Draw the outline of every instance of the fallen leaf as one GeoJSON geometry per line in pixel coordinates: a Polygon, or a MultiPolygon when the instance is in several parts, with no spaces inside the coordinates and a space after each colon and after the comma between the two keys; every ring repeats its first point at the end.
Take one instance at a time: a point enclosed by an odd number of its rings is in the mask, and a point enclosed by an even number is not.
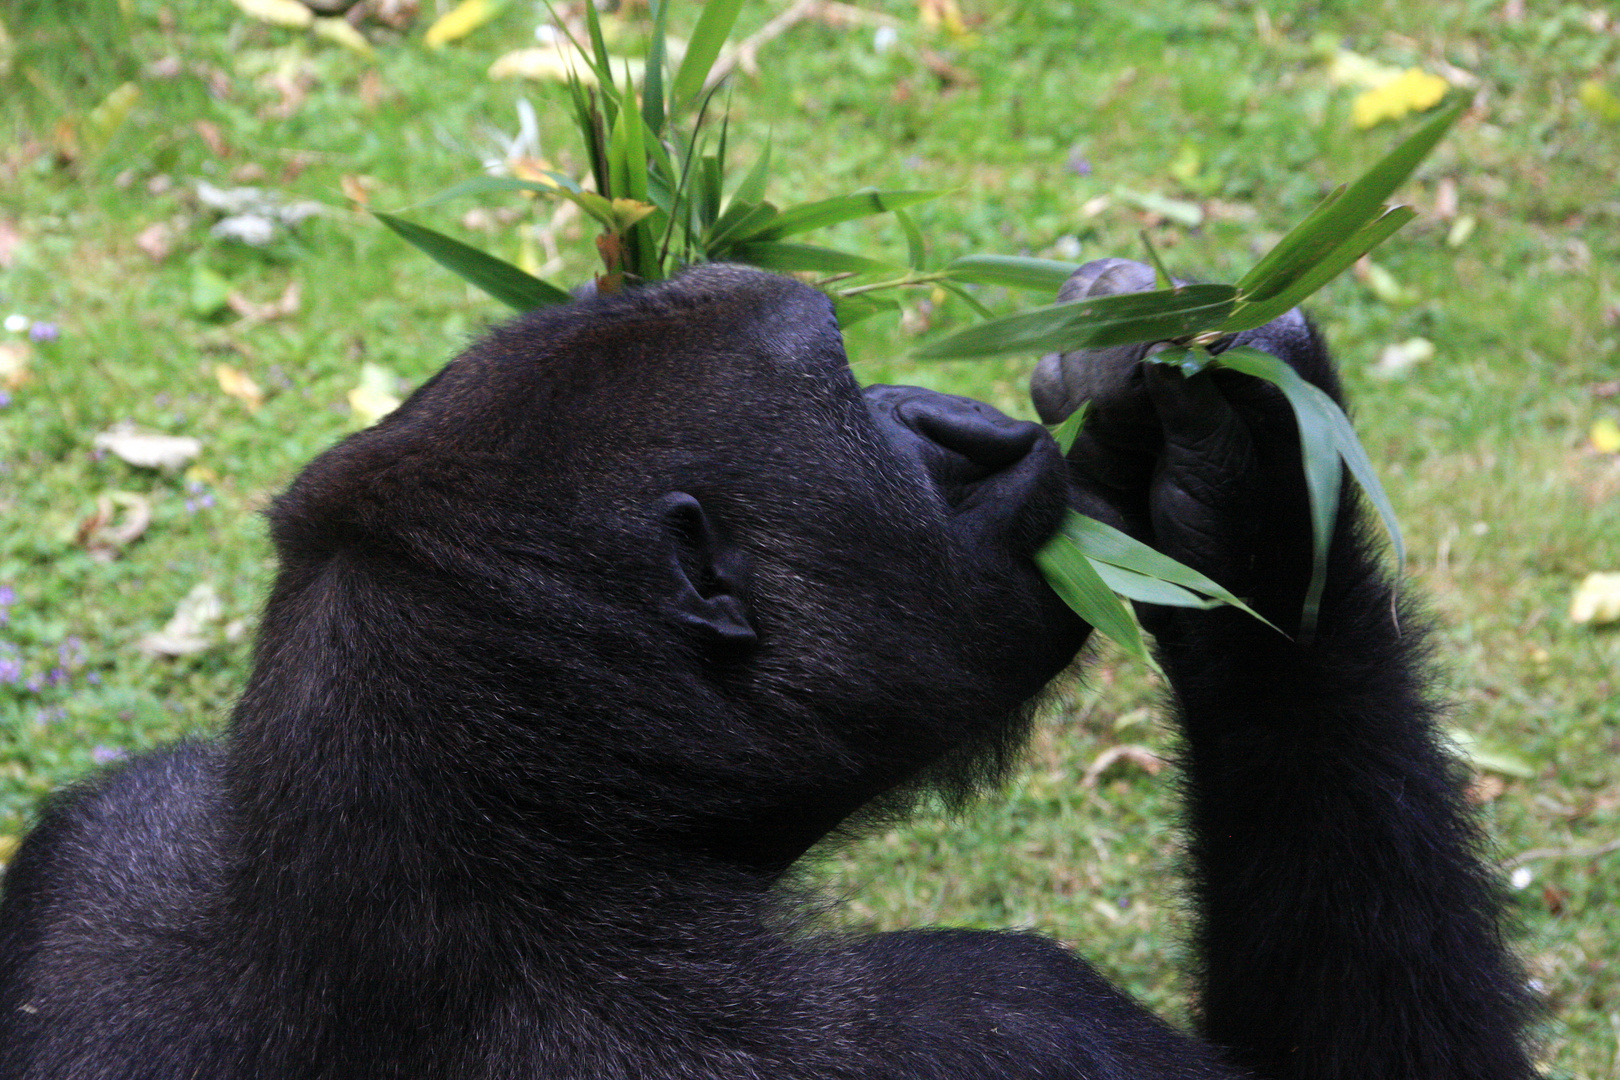
{"type": "Polygon", "coordinates": [[[1573,622],[1580,624],[1588,623],[1602,624],[1620,621],[1620,572],[1595,572],[1587,575],[1577,588],[1572,599],[1570,617],[1573,622]]]}
{"type": "Polygon", "coordinates": [[[135,237],[135,244],[139,249],[155,262],[163,262],[172,251],[173,232],[170,226],[163,221],[148,226],[135,237]]]}
{"type": "Polygon", "coordinates": [[[22,236],[15,222],[4,218],[0,218],[0,269],[10,269],[14,264],[16,248],[22,243],[22,236]]]}
{"type": "Polygon", "coordinates": [[[223,159],[229,157],[232,151],[218,125],[210,121],[204,120],[198,120],[193,126],[212,154],[217,158],[223,159]]]}
{"type": "Polygon", "coordinates": [[[375,51],[369,40],[357,29],[343,18],[338,17],[314,19],[313,26],[316,36],[339,45],[368,59],[375,57],[375,51]]]}
{"type": "Polygon", "coordinates": [[[1620,122],[1620,99],[1601,82],[1594,79],[1583,82],[1578,93],[1579,99],[1586,108],[1602,119],[1611,122],[1620,122]]]}
{"type": "Polygon", "coordinates": [[[1353,270],[1355,277],[1367,287],[1378,300],[1393,306],[1402,306],[1412,303],[1415,298],[1411,292],[1401,285],[1392,273],[1369,258],[1364,256],[1354,264],[1353,270]]]}
{"type": "Polygon", "coordinates": [[[279,299],[263,304],[248,300],[235,291],[227,293],[226,302],[231,310],[244,319],[253,322],[268,321],[297,314],[301,304],[301,288],[298,282],[292,281],[287,285],[279,299]]]}
{"type": "Polygon", "coordinates": [[[457,6],[436,20],[425,33],[423,41],[427,47],[437,49],[450,42],[466,36],[495,18],[505,5],[501,0],[463,0],[457,6]]]}
{"type": "Polygon", "coordinates": [[[1406,375],[1413,367],[1434,357],[1436,350],[1432,342],[1422,337],[1414,337],[1402,342],[1389,345],[1384,348],[1372,370],[1377,375],[1387,378],[1396,378],[1406,375]]]}
{"type": "Polygon", "coordinates": [[[393,392],[395,377],[389,370],[373,363],[367,363],[362,366],[359,382],[346,396],[355,420],[363,426],[370,426],[399,406],[401,400],[393,392]]]}
{"type": "Polygon", "coordinates": [[[12,859],[20,845],[20,838],[14,835],[0,835],[0,866],[7,864],[12,859]]]}
{"type": "Polygon", "coordinates": [[[110,562],[120,550],[144,534],[153,519],[149,500],[141,494],[118,491],[101,494],[97,498],[96,510],[78,528],[75,541],[99,562],[110,562]],[[120,508],[123,512],[122,518],[117,517],[120,508]]]}
{"type": "Polygon", "coordinates": [[[1442,77],[1428,73],[1418,68],[1411,68],[1385,83],[1364,91],[1356,97],[1352,104],[1352,121],[1357,128],[1366,129],[1385,121],[1398,120],[1413,112],[1422,112],[1438,104],[1448,91],[1450,84],[1442,77]]]}
{"type": "Polygon", "coordinates": [[[228,305],[228,298],[231,291],[229,283],[219,274],[204,265],[194,266],[191,278],[190,301],[193,314],[201,318],[207,318],[223,310],[228,305]]]}
{"type": "Polygon", "coordinates": [[[315,24],[315,13],[307,6],[295,0],[233,0],[234,4],[247,15],[262,22],[294,28],[307,28],[315,24]]]}
{"type": "Polygon", "coordinates": [[[1610,417],[1602,417],[1592,424],[1589,434],[1590,443],[1598,452],[1611,454],[1620,453],[1620,424],[1610,417]]]}
{"type": "Polygon", "coordinates": [[[339,179],[342,192],[350,200],[363,207],[369,204],[371,192],[380,186],[380,181],[371,176],[351,174],[342,174],[339,179]]]}
{"type": "Polygon", "coordinates": [[[1453,727],[1445,730],[1444,735],[1451,742],[1456,753],[1469,763],[1478,772],[1489,772],[1515,778],[1528,779],[1534,778],[1537,772],[1535,765],[1518,753],[1482,739],[1463,729],[1453,727]]]}
{"type": "MultiPolygon", "coordinates": [[[[563,41],[548,45],[519,49],[505,54],[496,60],[487,71],[491,79],[520,78],[565,83],[577,74],[583,86],[592,87],[599,85],[594,71],[578,50],[569,42],[563,41]]],[[[640,80],[644,71],[644,62],[633,59],[628,61],[633,79],[640,80]]],[[[622,70],[627,61],[617,57],[612,62],[615,72],[622,70]]]]}
{"type": "Polygon", "coordinates": [[[1465,793],[1467,800],[1474,805],[1482,805],[1490,803],[1503,794],[1506,789],[1506,783],[1500,776],[1487,773],[1478,773],[1468,786],[1465,793]]]}
{"type": "Polygon", "coordinates": [[[211,630],[224,616],[224,607],[214,587],[210,583],[204,582],[193,587],[178,604],[174,613],[162,629],[142,636],[137,642],[137,649],[150,654],[168,656],[185,656],[205,651],[215,643],[216,637],[211,630]]]}
{"type": "Polygon", "coordinates": [[[136,467],[160,469],[178,469],[197,457],[203,447],[200,441],[194,437],[139,433],[126,428],[110,430],[94,436],[93,444],[96,449],[108,451],[127,463],[136,467]]]}
{"type": "Polygon", "coordinates": [[[0,385],[9,390],[18,389],[29,377],[29,363],[33,351],[30,345],[24,342],[2,342],[0,346],[0,385]]]}
{"type": "Polygon", "coordinates": [[[1166,761],[1146,747],[1133,744],[1123,744],[1111,747],[1100,753],[1086,771],[1080,782],[1082,787],[1088,788],[1095,787],[1101,775],[1119,761],[1124,760],[1136,765],[1152,776],[1158,775],[1165,768],[1166,761]]]}
{"type": "Polygon", "coordinates": [[[1446,241],[1447,246],[1454,249],[1460,247],[1471,237],[1477,226],[1477,218],[1472,214],[1462,214],[1455,219],[1447,232],[1446,241]]]}
{"type": "Polygon", "coordinates": [[[250,411],[257,411],[264,402],[263,392],[250,377],[230,365],[220,363],[215,366],[214,373],[221,389],[224,393],[243,402],[250,411]]]}

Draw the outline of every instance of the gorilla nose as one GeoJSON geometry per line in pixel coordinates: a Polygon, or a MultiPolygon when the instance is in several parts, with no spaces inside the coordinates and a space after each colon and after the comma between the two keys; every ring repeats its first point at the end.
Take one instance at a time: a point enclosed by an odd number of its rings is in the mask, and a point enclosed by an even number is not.
{"type": "Polygon", "coordinates": [[[959,481],[971,482],[1004,470],[1026,458],[1044,433],[1037,424],[1015,420],[980,402],[914,387],[876,386],[867,391],[868,401],[880,420],[887,419],[907,430],[903,433],[964,460],[973,475],[957,477],[959,481]]]}

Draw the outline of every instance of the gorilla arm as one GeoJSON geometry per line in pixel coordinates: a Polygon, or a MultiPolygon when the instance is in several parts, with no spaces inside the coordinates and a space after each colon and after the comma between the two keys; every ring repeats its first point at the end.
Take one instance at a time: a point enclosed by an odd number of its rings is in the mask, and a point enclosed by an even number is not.
{"type": "MultiPolygon", "coordinates": [[[[1314,636],[1291,640],[1236,610],[1142,609],[1170,681],[1186,740],[1188,812],[1199,926],[1201,1032],[1239,1064],[1267,1077],[1413,1080],[1531,1076],[1522,1030],[1529,1010],[1521,978],[1503,945],[1497,887],[1479,859],[1480,838],[1461,798],[1459,768],[1441,744],[1422,628],[1398,606],[1360,506],[1347,491],[1331,549],[1327,586],[1314,636]]],[[[1295,423],[1279,392],[1249,376],[1217,371],[1185,378],[1174,368],[1139,364],[1138,347],[1046,357],[1036,375],[1033,395],[1048,422],[1089,398],[1095,411],[1069,456],[1081,508],[1111,517],[1160,550],[1214,577],[1284,629],[1297,624],[1310,572],[1310,530],[1295,423]]],[[[1338,399],[1341,394],[1324,345],[1298,311],[1237,340],[1284,360],[1338,399]]],[[[1064,289],[1068,297],[1151,288],[1152,270],[1139,264],[1107,259],[1082,268],[1064,289]]]]}

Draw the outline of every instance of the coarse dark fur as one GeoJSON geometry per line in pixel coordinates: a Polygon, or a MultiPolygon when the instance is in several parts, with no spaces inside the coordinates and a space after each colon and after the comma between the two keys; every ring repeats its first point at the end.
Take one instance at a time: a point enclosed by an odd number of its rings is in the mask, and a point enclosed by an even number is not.
{"type": "MultiPolygon", "coordinates": [[[[1049,360],[1045,377],[1070,391],[1090,377],[1097,415],[1066,464],[1046,434],[975,403],[908,388],[856,389],[825,298],[784,278],[713,266],[661,286],[519,317],[468,350],[382,422],[316,458],[269,512],[281,567],[263,617],[252,676],[223,738],[141,758],[55,799],[9,869],[0,911],[0,1080],[639,1078],[1233,1078],[1448,1080],[1525,1077],[1524,1000],[1451,763],[1437,744],[1418,633],[1393,626],[1388,586],[1348,501],[1318,633],[1295,643],[1231,611],[1149,611],[1186,733],[1203,1038],[1174,1033],[1057,944],[1033,934],[918,931],[855,938],[811,935],[785,910],[783,872],[841,822],[933,787],[959,800],[1006,769],[1026,728],[1030,698],[1071,659],[1088,633],[1043,584],[1031,558],[1069,504],[1116,521],[1231,584],[1279,623],[1297,615],[1309,547],[1290,417],[1246,379],[1145,375],[1126,353],[1049,360]]],[[[1315,334],[1295,318],[1255,338],[1331,389],[1333,374],[1315,334]]],[[[1137,286],[1092,273],[1096,292],[1137,286]]]]}

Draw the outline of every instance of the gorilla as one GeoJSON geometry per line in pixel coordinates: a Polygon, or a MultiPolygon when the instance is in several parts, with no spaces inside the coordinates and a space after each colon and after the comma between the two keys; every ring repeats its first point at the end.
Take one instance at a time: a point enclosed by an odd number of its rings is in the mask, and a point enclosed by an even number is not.
{"type": "MultiPolygon", "coordinates": [[[[968,400],[908,387],[857,388],[826,297],[784,276],[712,264],[662,284],[522,315],[466,350],[383,421],[318,456],[267,512],[279,561],[246,688],[223,736],[144,757],[65,792],[47,807],[7,873],[0,917],[0,1076],[8,1080],[478,1080],[742,1080],[1288,1078],[1303,1080],[1490,1080],[1530,1077],[1524,983],[1502,941],[1500,902],[1435,722],[1421,633],[1392,617],[1392,591],[1356,504],[1345,499],[1315,636],[1295,641],[1234,610],[1146,609],[1183,733],[1199,1031],[1180,1033],[1112,987],[1067,948],[1036,934],[933,929],[861,936],[818,932],[797,915],[786,873],[820,839],[935,790],[961,801],[1014,764],[1035,697],[1074,658],[1090,631],[1047,587],[1032,558],[1070,506],[1114,522],[1220,580],[1281,626],[1296,620],[1310,570],[1309,532],[1293,418],[1271,388],[1237,374],[1143,369],[1140,347],[1047,358],[1034,389],[1048,420],[1089,399],[1095,412],[1066,460],[1044,429],[968,400]]],[[[1294,313],[1241,339],[1277,354],[1335,395],[1336,378],[1314,330],[1294,313]]],[[[1118,260],[1088,265],[1064,289],[1068,297],[1143,288],[1152,272],[1118,260]]]]}

